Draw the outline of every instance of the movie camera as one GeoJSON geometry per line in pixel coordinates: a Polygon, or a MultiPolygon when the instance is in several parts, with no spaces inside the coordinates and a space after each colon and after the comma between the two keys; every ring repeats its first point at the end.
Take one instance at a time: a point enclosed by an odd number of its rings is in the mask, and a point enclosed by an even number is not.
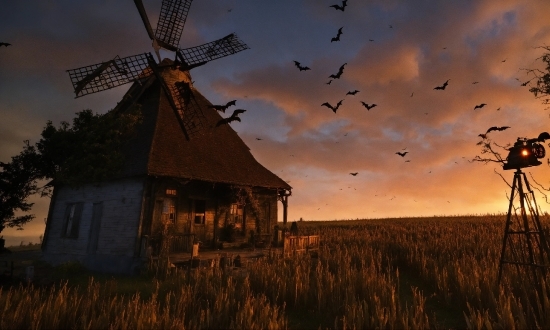
{"type": "Polygon", "coordinates": [[[538,166],[542,164],[538,159],[544,158],[546,154],[544,146],[538,142],[544,142],[545,140],[550,139],[550,134],[546,132],[542,132],[537,138],[530,139],[524,138],[518,138],[513,147],[509,149],[509,153],[503,166],[504,170],[514,169],[518,170],[527,167],[538,166]]]}

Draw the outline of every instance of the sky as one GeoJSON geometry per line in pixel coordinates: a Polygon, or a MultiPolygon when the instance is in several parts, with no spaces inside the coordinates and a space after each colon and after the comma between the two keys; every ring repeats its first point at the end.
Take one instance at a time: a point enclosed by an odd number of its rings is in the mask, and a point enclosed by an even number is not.
{"type": "MultiPolygon", "coordinates": [[[[235,99],[239,108],[248,110],[232,127],[246,143],[257,160],[293,187],[289,203],[289,220],[320,220],[499,213],[507,212],[512,171],[503,171],[501,164],[470,162],[481,151],[479,134],[494,126],[511,126],[506,130],[489,133],[491,139],[501,145],[512,143],[519,137],[533,138],[543,131],[550,131],[548,108],[521,84],[529,79],[525,69],[541,67],[542,46],[550,46],[550,0],[348,0],[344,12],[331,7],[341,0],[194,0],[179,45],[183,48],[195,46],[235,33],[251,48],[191,70],[194,86],[215,105],[235,99]],[[336,105],[342,99],[342,104],[335,113],[322,103],[336,105]],[[340,79],[329,79],[345,63],[340,79]],[[340,27],[342,31],[339,41],[331,41],[340,27]],[[294,60],[311,69],[299,71],[294,60]],[[378,105],[368,110],[360,102],[378,105]],[[447,82],[445,90],[434,90],[447,82]],[[407,151],[403,158],[395,153],[407,151]]],[[[2,1],[0,16],[0,42],[9,42],[12,46],[0,47],[0,161],[7,162],[22,150],[24,140],[36,143],[48,119],[58,126],[61,121],[71,121],[76,112],[86,109],[102,114],[113,108],[128,89],[128,85],[75,99],[67,70],[126,56],[152,51],[151,42],[132,0],[27,0],[23,1],[2,1]]],[[[21,231],[6,228],[2,233],[8,242],[35,241],[43,234],[49,199],[36,197],[33,212],[37,217],[21,231]]],[[[550,169],[545,158],[543,165],[525,170],[544,188],[550,188],[550,169]]],[[[161,0],[142,0],[154,30],[160,12],[161,0]]],[[[535,190],[542,211],[550,209],[542,195],[535,190]]],[[[175,53],[163,52],[163,56],[173,58],[175,53]]]]}

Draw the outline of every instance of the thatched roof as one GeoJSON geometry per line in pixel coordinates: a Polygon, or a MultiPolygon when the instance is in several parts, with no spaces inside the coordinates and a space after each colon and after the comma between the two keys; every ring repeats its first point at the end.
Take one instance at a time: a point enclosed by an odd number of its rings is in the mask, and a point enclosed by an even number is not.
{"type": "MultiPolygon", "coordinates": [[[[208,107],[211,103],[192,87],[194,97],[203,117],[201,126],[197,133],[193,134],[187,139],[178,118],[167,97],[156,78],[152,76],[146,84],[134,83],[121,103],[112,111],[123,111],[130,106],[141,106],[143,121],[136,130],[136,136],[125,146],[126,166],[123,175],[128,176],[144,175],[231,184],[270,188],[292,189],[287,183],[256,161],[249,149],[233,129],[227,123],[216,128],[216,123],[223,118],[216,110],[208,107]]],[[[176,80],[191,83],[190,73],[172,69],[164,69],[163,74],[169,85],[176,80]]],[[[227,118],[234,110],[230,107],[225,115],[227,118]]],[[[245,114],[242,120],[246,120],[245,114]]]]}

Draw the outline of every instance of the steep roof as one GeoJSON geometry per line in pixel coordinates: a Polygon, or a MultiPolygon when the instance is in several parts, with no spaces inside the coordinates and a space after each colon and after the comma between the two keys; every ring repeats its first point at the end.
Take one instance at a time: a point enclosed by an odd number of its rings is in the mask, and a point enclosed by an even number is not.
{"type": "MultiPolygon", "coordinates": [[[[199,129],[187,139],[179,120],[160,84],[153,75],[147,83],[134,83],[118,106],[112,111],[122,111],[129,106],[140,106],[143,116],[143,122],[137,127],[135,137],[130,140],[124,149],[126,156],[126,166],[123,172],[123,176],[148,175],[233,184],[271,188],[292,189],[287,183],[256,161],[249,149],[234,130],[227,124],[216,127],[217,122],[223,117],[214,109],[208,107],[212,104],[192,86],[190,73],[166,67],[162,74],[169,85],[176,81],[182,81],[190,84],[195,100],[195,108],[202,119],[199,129]]],[[[231,107],[224,116],[228,116],[233,112],[231,107]]]]}

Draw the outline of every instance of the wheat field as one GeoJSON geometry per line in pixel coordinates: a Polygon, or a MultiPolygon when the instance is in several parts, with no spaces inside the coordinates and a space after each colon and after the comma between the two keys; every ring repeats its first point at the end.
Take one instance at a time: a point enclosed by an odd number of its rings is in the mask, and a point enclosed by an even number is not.
{"type": "MultiPolygon", "coordinates": [[[[272,255],[247,263],[244,269],[236,271],[217,268],[201,268],[161,277],[142,275],[140,284],[133,287],[125,284],[126,278],[106,277],[99,279],[89,276],[86,284],[74,283],[69,274],[67,280],[48,287],[20,286],[4,288],[0,291],[0,329],[39,329],[62,328],[89,329],[285,329],[324,328],[337,329],[421,329],[436,328],[503,329],[550,328],[550,285],[545,281],[535,289],[523,280],[523,274],[512,268],[504,268],[502,285],[497,285],[498,268],[504,228],[504,216],[478,216],[319,222],[299,222],[301,234],[321,234],[322,244],[317,256],[303,255],[284,258],[272,255]]],[[[543,225],[548,228],[548,217],[542,217],[543,225]]]]}

